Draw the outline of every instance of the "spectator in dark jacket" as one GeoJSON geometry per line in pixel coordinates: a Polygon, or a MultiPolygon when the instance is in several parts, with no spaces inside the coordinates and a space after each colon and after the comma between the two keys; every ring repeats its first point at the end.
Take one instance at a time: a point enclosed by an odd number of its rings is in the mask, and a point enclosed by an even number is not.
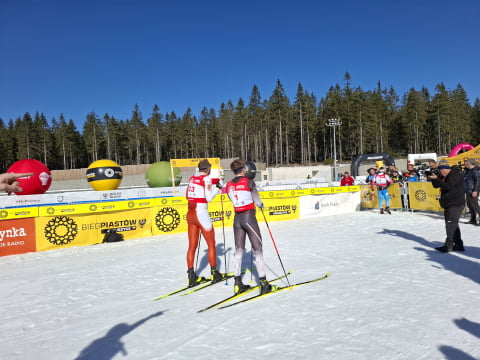
{"type": "Polygon", "coordinates": [[[476,221],[477,215],[480,215],[480,206],[478,200],[480,189],[480,169],[477,165],[477,162],[473,159],[468,159],[464,161],[465,167],[465,171],[464,175],[466,198],[466,203],[469,210],[471,219],[470,219],[469,223],[476,225],[480,225],[476,221]]]}
{"type": "Polygon", "coordinates": [[[440,173],[440,177],[434,174],[427,176],[432,182],[433,187],[442,189],[439,202],[444,211],[445,224],[446,230],[446,238],[444,246],[434,248],[443,253],[454,251],[465,251],[459,226],[459,220],[465,205],[465,185],[463,176],[460,170],[456,168],[452,168],[446,160],[440,160],[438,168],[440,173]]]}

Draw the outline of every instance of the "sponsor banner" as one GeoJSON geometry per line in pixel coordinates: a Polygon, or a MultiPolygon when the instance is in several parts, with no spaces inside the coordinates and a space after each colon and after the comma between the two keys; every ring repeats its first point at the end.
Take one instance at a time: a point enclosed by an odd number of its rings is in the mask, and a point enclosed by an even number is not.
{"type": "Polygon", "coordinates": [[[107,230],[112,229],[123,235],[125,240],[151,236],[150,208],[119,211],[120,212],[85,215],[75,215],[69,214],[47,217],[40,217],[36,219],[37,235],[37,250],[40,251],[77,246],[81,246],[102,243],[107,230]]]}
{"type": "Polygon", "coordinates": [[[260,196],[262,199],[287,197],[302,196],[310,195],[327,194],[341,193],[356,192],[360,192],[360,186],[356,185],[352,186],[326,187],[292,190],[294,189],[282,190],[263,191],[259,192],[260,196]]]}
{"type": "Polygon", "coordinates": [[[161,198],[154,199],[154,206],[171,206],[184,205],[188,205],[188,200],[183,196],[177,196],[179,197],[161,198]]]}
{"type": "Polygon", "coordinates": [[[36,251],[35,230],[35,218],[26,218],[24,219],[13,219],[0,221],[0,256],[19,254],[36,251]]]}
{"type": "Polygon", "coordinates": [[[0,209],[0,220],[9,219],[15,219],[24,218],[37,217],[39,211],[38,207],[17,207],[13,208],[8,208],[0,209]]]}
{"type": "MultiPolygon", "coordinates": [[[[300,218],[299,199],[298,197],[294,197],[295,198],[262,199],[264,206],[263,211],[268,222],[269,221],[279,221],[296,219],[300,218]]],[[[259,222],[264,222],[263,214],[261,210],[257,209],[256,217],[259,222]]]]}
{"type": "Polygon", "coordinates": [[[94,229],[90,230],[88,225],[96,222],[97,215],[78,215],[67,214],[47,217],[39,217],[35,219],[37,234],[36,239],[37,251],[51,250],[55,249],[96,244],[100,242],[97,236],[97,231],[94,229]]]}
{"type": "Polygon", "coordinates": [[[210,217],[215,228],[219,228],[223,226],[227,226],[229,227],[233,226],[234,212],[234,208],[227,194],[223,194],[221,195],[217,195],[214,200],[208,206],[210,217]]]}
{"type": "Polygon", "coordinates": [[[388,190],[390,197],[390,208],[395,208],[399,209],[403,208],[402,202],[401,189],[400,184],[398,183],[393,183],[395,184],[391,184],[388,188],[388,190]]]}
{"type": "Polygon", "coordinates": [[[150,208],[145,208],[143,209],[137,209],[126,211],[121,211],[113,213],[98,214],[95,219],[95,223],[85,224],[85,230],[96,230],[99,242],[103,241],[105,234],[108,230],[113,230],[123,235],[125,240],[152,236],[151,225],[151,219],[150,208]]]}
{"type": "MultiPolygon", "coordinates": [[[[361,208],[379,208],[380,206],[378,200],[378,192],[375,187],[373,191],[370,185],[361,185],[360,188],[361,208]]],[[[398,183],[394,183],[389,186],[388,190],[390,197],[390,208],[396,208],[400,209],[403,208],[402,202],[401,189],[398,183]]],[[[385,206],[385,203],[382,205],[385,206]]]]}
{"type": "Polygon", "coordinates": [[[88,214],[94,213],[113,212],[124,210],[132,210],[140,208],[149,208],[158,203],[158,199],[139,199],[137,200],[129,200],[109,202],[103,202],[79,204],[44,206],[40,206],[38,212],[39,216],[71,215],[88,214]]]}
{"type": "Polygon", "coordinates": [[[166,234],[170,234],[183,232],[187,232],[187,227],[186,216],[188,208],[187,202],[182,202],[176,204],[168,203],[164,205],[151,208],[151,221],[152,235],[166,234]]]}
{"type": "Polygon", "coordinates": [[[46,217],[66,215],[70,215],[87,214],[93,212],[97,209],[97,204],[79,204],[63,205],[41,206],[39,208],[39,217],[46,217]]]}
{"type": "Polygon", "coordinates": [[[310,195],[299,198],[301,217],[316,216],[328,216],[340,214],[350,213],[360,210],[361,196],[360,192],[348,193],[342,193],[332,194],[327,196],[323,195],[310,195]]]}
{"type": "Polygon", "coordinates": [[[0,197],[0,202],[2,207],[24,207],[37,206],[42,203],[42,197],[45,195],[14,195],[8,196],[2,194],[0,197]]]}
{"type": "Polygon", "coordinates": [[[107,191],[84,191],[66,192],[50,193],[33,195],[1,196],[1,207],[15,207],[46,206],[77,204],[117,201],[133,199],[155,198],[162,197],[183,196],[186,191],[186,186],[181,186],[174,188],[169,187],[163,188],[136,188],[107,191]]]}
{"type": "MultiPolygon", "coordinates": [[[[205,159],[206,158],[194,158],[190,159],[171,159],[170,162],[171,167],[197,167],[199,162],[205,159]]],[[[207,158],[207,159],[212,166],[212,169],[216,169],[219,168],[220,164],[220,158],[207,158]]]]}
{"type": "Polygon", "coordinates": [[[443,211],[440,205],[438,200],[440,195],[440,190],[438,187],[437,189],[432,186],[431,182],[412,182],[408,184],[409,206],[412,209],[422,210],[443,211]]]}
{"type": "Polygon", "coordinates": [[[372,189],[370,185],[361,185],[360,187],[361,207],[364,208],[377,208],[378,206],[378,195],[376,191],[376,189],[372,189]]]}
{"type": "MultiPolygon", "coordinates": [[[[166,203],[161,206],[152,208],[152,234],[156,235],[160,234],[188,232],[186,217],[188,209],[188,202],[182,198],[172,198],[166,203]],[[175,199],[182,200],[178,203],[175,203],[175,199]]],[[[300,218],[299,205],[299,197],[294,198],[264,199],[264,213],[268,221],[276,221],[296,219],[300,218]]],[[[215,228],[220,228],[224,226],[229,227],[233,226],[234,214],[234,209],[226,193],[216,197],[215,201],[212,201],[208,206],[210,217],[215,228]]],[[[264,221],[261,211],[257,209],[256,217],[258,221],[264,221]]]]}

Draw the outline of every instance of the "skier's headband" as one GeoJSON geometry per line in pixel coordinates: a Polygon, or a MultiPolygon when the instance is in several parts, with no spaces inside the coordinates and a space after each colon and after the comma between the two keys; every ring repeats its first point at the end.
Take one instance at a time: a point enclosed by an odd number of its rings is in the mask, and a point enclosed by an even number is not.
{"type": "Polygon", "coordinates": [[[441,169],[439,170],[444,169],[450,169],[452,168],[448,165],[441,165],[437,167],[439,168],[437,169],[441,169]]]}
{"type": "Polygon", "coordinates": [[[203,159],[205,160],[200,161],[198,165],[198,169],[201,171],[203,171],[208,170],[211,166],[211,164],[209,163],[207,159],[203,159]]]}
{"type": "Polygon", "coordinates": [[[245,167],[245,162],[242,160],[241,159],[237,159],[232,162],[230,167],[233,173],[236,174],[240,173],[245,167]]]}

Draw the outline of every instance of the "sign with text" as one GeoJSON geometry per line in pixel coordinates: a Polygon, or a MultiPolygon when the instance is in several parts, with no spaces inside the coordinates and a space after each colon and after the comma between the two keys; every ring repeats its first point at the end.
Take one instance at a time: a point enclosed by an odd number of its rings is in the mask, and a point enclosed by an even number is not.
{"type": "Polygon", "coordinates": [[[27,218],[23,219],[13,219],[0,221],[0,256],[19,254],[36,251],[35,230],[35,218],[27,218]]]}

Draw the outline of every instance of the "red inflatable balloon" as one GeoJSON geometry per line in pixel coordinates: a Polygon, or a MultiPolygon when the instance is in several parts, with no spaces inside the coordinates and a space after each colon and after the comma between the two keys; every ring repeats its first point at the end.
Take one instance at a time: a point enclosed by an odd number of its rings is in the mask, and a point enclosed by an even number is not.
{"type": "Polygon", "coordinates": [[[19,185],[22,189],[22,192],[16,192],[17,195],[22,195],[43,194],[49,189],[52,179],[51,173],[47,166],[38,160],[30,159],[24,159],[18,161],[11,165],[7,171],[9,173],[33,173],[33,176],[24,177],[18,179],[19,185]]]}

